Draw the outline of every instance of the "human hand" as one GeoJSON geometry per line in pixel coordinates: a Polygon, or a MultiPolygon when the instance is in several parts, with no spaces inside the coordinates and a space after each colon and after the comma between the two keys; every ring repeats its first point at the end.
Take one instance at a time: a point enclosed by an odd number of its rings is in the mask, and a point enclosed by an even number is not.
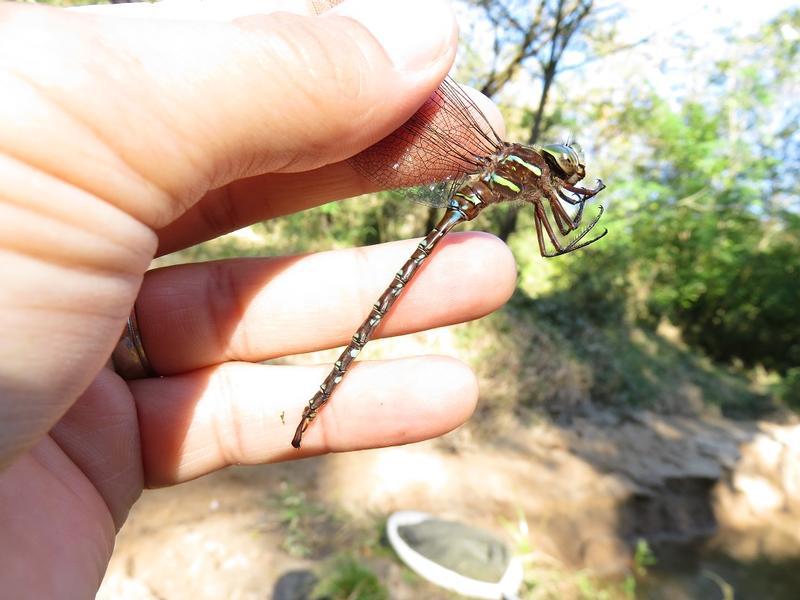
{"type": "MultiPolygon", "coordinates": [[[[23,597],[87,597],[98,588],[113,547],[114,536],[144,486],[173,485],[234,463],[262,463],[329,452],[405,443],[442,434],[466,420],[474,406],[478,389],[470,369],[455,360],[433,357],[359,363],[305,437],[301,452],[288,447],[297,419],[328,367],[259,366],[256,361],[343,344],[417,241],[306,256],[220,261],[145,272],[152,258],[252,223],[367,191],[371,187],[345,161],[403,123],[434,89],[452,64],[456,35],[448,9],[433,0],[386,4],[357,0],[321,17],[283,13],[220,21],[129,19],[13,4],[0,4],[0,332],[0,582],[23,597]],[[135,300],[146,353],[159,378],[124,381],[107,364],[135,300]]],[[[452,234],[457,244],[445,242],[381,327],[380,335],[396,335],[474,318],[501,306],[513,289],[515,266],[505,246],[485,234],[452,234]]],[[[263,2],[301,12],[301,1],[263,2]]]]}

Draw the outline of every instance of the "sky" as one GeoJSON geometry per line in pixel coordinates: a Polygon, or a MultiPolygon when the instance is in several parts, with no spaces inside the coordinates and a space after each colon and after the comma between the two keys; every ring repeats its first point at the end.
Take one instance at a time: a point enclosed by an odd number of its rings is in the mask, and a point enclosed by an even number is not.
{"type": "MultiPolygon", "coordinates": [[[[603,81],[608,88],[628,89],[618,83],[629,82],[631,78],[645,78],[655,92],[664,99],[677,101],[693,87],[702,86],[707,79],[707,73],[701,70],[713,64],[715,59],[726,55],[727,35],[743,36],[752,34],[782,11],[800,5],[796,0],[717,0],[704,2],[695,0],[595,0],[595,15],[624,13],[617,23],[616,44],[621,46],[647,40],[631,49],[620,52],[572,72],[562,72],[559,78],[560,85],[578,78],[596,84],[603,81]]],[[[456,3],[463,36],[479,56],[491,56],[493,36],[488,22],[481,22],[479,13],[471,12],[462,4],[456,3]]],[[[510,85],[512,101],[523,105],[533,105],[538,99],[538,84],[523,77],[510,85]]],[[[586,57],[576,53],[564,57],[561,64],[568,71],[570,66],[583,63],[586,57]]]]}
{"type": "Polygon", "coordinates": [[[614,4],[624,7],[627,16],[619,24],[620,41],[626,42],[650,36],[649,46],[668,52],[676,34],[700,44],[706,52],[718,51],[718,45],[724,43],[719,32],[727,29],[739,36],[752,34],[782,11],[799,4],[788,0],[765,0],[697,2],[690,0],[671,0],[667,2],[643,2],[639,0],[599,0],[597,9],[614,4]]]}
{"type": "Polygon", "coordinates": [[[682,75],[679,61],[686,62],[685,46],[695,47],[695,59],[700,63],[724,54],[726,43],[725,31],[738,36],[753,35],[766,23],[783,11],[800,4],[789,0],[719,0],[703,2],[688,0],[651,1],[633,0],[598,0],[596,10],[600,11],[613,6],[621,6],[627,15],[618,22],[618,42],[624,44],[647,38],[647,43],[639,47],[640,57],[655,63],[670,64],[671,69],[662,69],[675,76],[682,75]]]}
{"type": "MultiPolygon", "coordinates": [[[[633,43],[646,37],[647,42],[619,57],[620,61],[609,61],[606,67],[612,70],[616,69],[620,77],[631,77],[638,72],[640,77],[644,75],[658,94],[665,99],[675,99],[693,86],[705,85],[706,75],[699,66],[709,67],[716,59],[726,55],[727,35],[743,36],[755,34],[761,27],[781,12],[799,4],[789,0],[742,0],[700,2],[689,0],[650,1],[634,0],[597,0],[597,11],[615,6],[624,8],[625,17],[618,22],[618,44],[633,43]],[[694,48],[688,55],[686,48],[694,48]]],[[[602,75],[613,77],[613,72],[602,75]]]]}
{"type": "MultiPolygon", "coordinates": [[[[623,13],[616,23],[616,35],[612,47],[634,46],[587,61],[587,56],[578,51],[564,56],[560,66],[562,70],[556,81],[555,94],[563,95],[568,101],[580,102],[587,97],[606,101],[613,105],[622,105],[629,100],[631,93],[653,93],[677,110],[687,98],[702,99],[708,90],[709,76],[717,60],[741,55],[742,49],[732,46],[731,39],[753,35],[781,12],[800,5],[799,0],[717,0],[704,2],[695,0],[595,0],[594,14],[601,23],[610,15],[623,13]]],[[[537,106],[541,87],[535,72],[520,75],[507,85],[496,99],[509,116],[514,114],[515,108],[537,106]]],[[[467,13],[459,13],[463,37],[474,54],[483,57],[492,55],[492,33],[488,23],[467,13]]],[[[602,140],[586,129],[587,123],[576,124],[579,130],[570,132],[582,139],[588,154],[598,155],[600,149],[586,140],[602,140]]],[[[511,133],[512,140],[524,136],[527,132],[511,133]]]]}
{"type": "Polygon", "coordinates": [[[666,36],[677,29],[681,29],[695,39],[702,39],[711,31],[724,27],[732,27],[744,34],[753,33],[764,23],[768,21],[782,11],[798,4],[789,0],[719,0],[711,2],[699,2],[691,0],[671,0],[667,2],[634,0],[598,0],[597,5],[599,9],[612,5],[620,5],[625,8],[628,16],[621,25],[621,32],[627,40],[662,30],[666,36]]]}

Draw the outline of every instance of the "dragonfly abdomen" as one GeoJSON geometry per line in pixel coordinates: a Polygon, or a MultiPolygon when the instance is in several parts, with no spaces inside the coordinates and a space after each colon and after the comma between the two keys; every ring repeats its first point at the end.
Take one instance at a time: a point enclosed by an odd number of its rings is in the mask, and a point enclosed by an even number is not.
{"type": "Polygon", "coordinates": [[[443,237],[457,224],[468,219],[467,215],[458,208],[457,204],[451,202],[450,206],[441,220],[420,243],[412,254],[395,275],[392,281],[373,306],[370,313],[352,337],[350,342],[340,355],[329,374],[306,406],[291,444],[296,448],[300,447],[302,435],[321,407],[329,400],[335,389],[345,376],[348,368],[371,338],[381,321],[427,257],[431,254],[443,237]]]}

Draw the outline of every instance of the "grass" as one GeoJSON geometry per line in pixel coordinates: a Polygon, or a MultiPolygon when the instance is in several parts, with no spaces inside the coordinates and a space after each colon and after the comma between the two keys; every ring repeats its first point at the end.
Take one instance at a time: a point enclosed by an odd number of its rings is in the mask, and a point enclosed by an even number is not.
{"type": "Polygon", "coordinates": [[[322,600],[388,600],[389,593],[376,574],[360,560],[351,554],[339,554],[325,564],[319,572],[319,580],[312,593],[312,598],[322,600]]]}
{"type": "Polygon", "coordinates": [[[621,578],[601,578],[586,570],[575,571],[568,568],[556,558],[536,550],[536,542],[532,537],[526,516],[520,509],[515,520],[503,519],[502,524],[511,543],[511,552],[522,560],[524,567],[523,588],[519,596],[521,600],[554,600],[558,599],[593,600],[634,600],[637,596],[637,585],[648,576],[648,569],[656,564],[656,558],[647,542],[643,539],[638,539],[632,554],[632,559],[629,572],[621,578]]]}
{"type": "Polygon", "coordinates": [[[278,525],[284,536],[281,547],[287,554],[299,558],[323,558],[342,551],[367,558],[381,558],[394,557],[385,540],[385,515],[374,515],[369,513],[362,517],[345,514],[339,507],[314,500],[304,491],[287,482],[282,482],[277,492],[269,501],[269,509],[274,514],[278,525]]]}
{"type": "Polygon", "coordinates": [[[776,398],[756,388],[745,373],[718,366],[660,333],[630,324],[616,324],[603,327],[583,319],[567,306],[547,298],[533,299],[518,290],[510,302],[498,312],[459,330],[459,342],[468,352],[467,358],[477,370],[482,382],[482,410],[486,412],[511,411],[521,416],[531,413],[562,414],[581,410],[590,406],[617,409],[647,409],[665,413],[696,414],[711,410],[732,417],[757,417],[776,409],[776,398]]]}
{"type": "Polygon", "coordinates": [[[271,500],[271,508],[276,512],[278,522],[284,533],[282,549],[290,555],[299,558],[314,557],[324,555],[330,543],[330,534],[341,529],[342,522],[335,513],[322,504],[311,501],[304,492],[285,482],[281,486],[276,497],[271,500]]]}

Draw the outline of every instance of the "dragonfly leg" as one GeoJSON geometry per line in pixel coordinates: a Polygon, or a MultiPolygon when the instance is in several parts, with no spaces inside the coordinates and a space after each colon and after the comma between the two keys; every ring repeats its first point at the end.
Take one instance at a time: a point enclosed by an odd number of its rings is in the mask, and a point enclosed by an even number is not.
{"type": "Polygon", "coordinates": [[[577,229],[582,219],[585,203],[606,187],[600,179],[597,185],[593,190],[567,184],[563,184],[564,190],[571,192],[579,197],[578,199],[572,198],[559,188],[556,191],[558,198],[574,206],[579,206],[578,210],[574,217],[569,217],[560,202],[548,194],[557,223],[562,234],[567,235],[560,222],[559,213],[561,218],[565,219],[571,230],[577,229]]]}
{"type": "Polygon", "coordinates": [[[577,195],[577,199],[569,196],[560,189],[556,189],[557,197],[571,205],[580,207],[574,217],[569,217],[560,202],[548,194],[559,229],[564,236],[567,232],[563,228],[560,222],[563,218],[569,226],[571,231],[577,229],[582,219],[585,203],[605,188],[605,184],[600,179],[594,189],[589,189],[568,184],[562,184],[563,189],[577,195]]]}
{"type": "Polygon", "coordinates": [[[537,236],[541,255],[545,257],[554,257],[566,253],[566,251],[555,234],[545,212],[541,202],[535,202],[535,223],[537,232],[537,236]],[[551,252],[547,247],[544,237],[545,232],[556,249],[556,252],[551,252]]]}
{"type": "Polygon", "coordinates": [[[572,217],[569,216],[559,199],[564,199],[572,204],[574,202],[558,191],[557,196],[553,197],[550,193],[547,194],[555,222],[561,234],[565,236],[577,229],[581,221],[585,204],[584,201],[574,201],[579,207],[577,213],[572,217]]]}
{"type": "Polygon", "coordinates": [[[540,254],[543,256],[550,256],[543,235],[543,226],[541,221],[543,217],[540,213],[539,206],[537,202],[534,211],[534,217],[538,243],[540,250],[540,254]]]}
{"type": "Polygon", "coordinates": [[[547,257],[553,257],[565,254],[589,245],[599,240],[607,234],[609,230],[605,230],[602,234],[583,243],[579,243],[598,222],[603,213],[603,207],[601,206],[598,214],[592,221],[578,236],[565,246],[560,241],[556,235],[549,221],[541,203],[537,202],[535,205],[535,222],[537,230],[537,234],[541,255],[547,257]],[[546,233],[556,250],[552,252],[546,248],[543,232],[547,232],[546,233]]]}
{"type": "Polygon", "coordinates": [[[604,209],[602,205],[598,205],[598,213],[592,221],[585,227],[581,233],[568,244],[567,251],[572,251],[586,246],[598,240],[603,237],[609,232],[606,228],[602,234],[584,243],[578,244],[578,242],[586,236],[594,227],[602,216],[604,209]]]}
{"type": "Polygon", "coordinates": [[[606,187],[600,179],[597,185],[593,190],[567,184],[562,186],[565,190],[577,195],[578,199],[572,198],[560,189],[556,190],[555,198],[552,193],[545,193],[549,199],[555,222],[561,234],[566,235],[571,231],[576,230],[581,223],[586,202],[606,187]],[[570,217],[561,203],[560,199],[574,206],[578,206],[578,210],[574,216],[570,217]]]}
{"type": "Polygon", "coordinates": [[[597,184],[594,189],[590,189],[565,183],[560,184],[563,188],[578,195],[582,199],[578,200],[572,200],[564,198],[566,201],[572,204],[576,204],[584,202],[590,199],[596,195],[606,187],[602,180],[597,179],[597,184]]]}
{"type": "Polygon", "coordinates": [[[562,236],[565,236],[573,229],[571,225],[571,218],[566,213],[566,212],[557,200],[550,197],[550,194],[547,194],[553,218],[558,229],[562,236]]]}

